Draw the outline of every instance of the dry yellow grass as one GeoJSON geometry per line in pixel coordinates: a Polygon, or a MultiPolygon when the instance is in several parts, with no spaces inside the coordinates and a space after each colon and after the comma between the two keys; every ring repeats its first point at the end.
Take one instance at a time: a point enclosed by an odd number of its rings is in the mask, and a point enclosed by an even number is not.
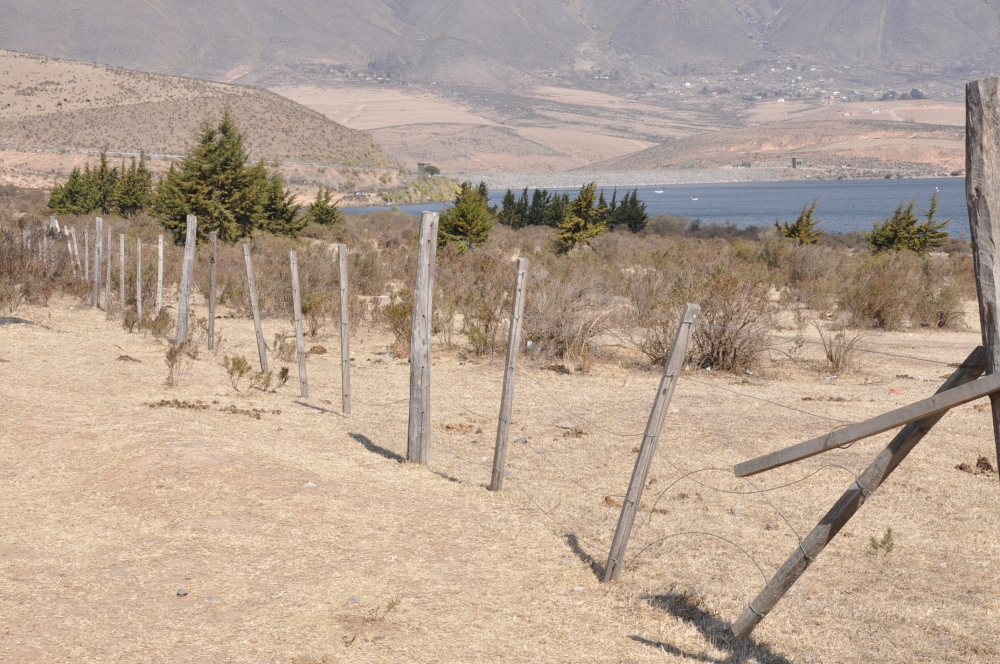
{"type": "MultiPolygon", "coordinates": [[[[354,338],[354,415],[340,416],[337,338],[308,339],[332,351],[309,358],[311,400],[300,400],[294,380],[274,393],[235,394],[218,362],[224,353],[256,357],[250,321],[224,317],[216,322],[225,340],[216,355],[205,350],[184,368],[179,387],[165,386],[164,344],[122,328],[72,299],[18,312],[38,325],[0,325],[0,661],[473,662],[831,662],[996,661],[1000,656],[994,571],[999,561],[996,477],[957,471],[954,465],[987,455],[995,465],[989,415],[970,404],[948,415],[818,560],[747,644],[726,638],[726,628],[764,582],[750,558],[720,539],[691,533],[651,545],[612,586],[601,586],[591,566],[602,567],[617,516],[614,495],[624,493],[638,439],[616,435],[641,433],[658,376],[600,362],[590,373],[559,374],[542,368],[542,359],[525,356],[515,412],[514,437],[526,436],[529,444],[511,443],[510,478],[502,494],[485,491],[493,436],[501,379],[500,360],[466,358],[459,350],[440,348],[434,363],[432,463],[428,469],[397,462],[405,450],[408,365],[388,353],[388,337],[361,329],[354,338]],[[897,544],[890,555],[874,552],[867,540],[892,526],[897,544]],[[173,399],[205,408],[149,407],[173,399]]],[[[628,559],[656,540],[677,533],[707,532],[736,542],[771,575],[804,534],[853,480],[843,469],[827,468],[797,485],[768,493],[788,523],[759,495],[720,493],[679,478],[665,458],[686,472],[717,466],[692,478],[728,492],[751,490],[723,471],[737,461],[825,432],[833,423],[772,407],[765,398],[838,419],[857,420],[928,395],[951,369],[943,365],[866,355],[857,374],[825,381],[815,350],[808,346],[798,362],[784,361],[753,377],[684,374],[679,384],[645,501],[644,521],[632,536],[628,559]]],[[[865,343],[882,350],[952,362],[962,360],[979,339],[976,332],[872,334],[865,343]]],[[[885,436],[753,480],[759,487],[784,485],[832,463],[858,472],[885,442],[885,436]]],[[[279,319],[264,321],[267,337],[291,325],[279,319]]]]}

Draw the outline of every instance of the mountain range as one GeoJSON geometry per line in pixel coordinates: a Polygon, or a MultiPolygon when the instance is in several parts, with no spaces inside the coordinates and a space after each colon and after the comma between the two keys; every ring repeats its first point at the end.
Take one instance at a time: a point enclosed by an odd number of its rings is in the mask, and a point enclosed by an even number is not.
{"type": "Polygon", "coordinates": [[[1,0],[0,48],[150,71],[230,81],[274,67],[309,64],[377,71],[411,81],[485,86],[514,85],[528,77],[575,75],[596,70],[634,77],[737,67],[749,63],[784,58],[878,68],[980,69],[998,60],[995,45],[1000,39],[1000,3],[983,0],[349,0],[287,0],[279,4],[262,0],[207,0],[197,3],[175,0],[118,1],[96,0],[1,0]]]}

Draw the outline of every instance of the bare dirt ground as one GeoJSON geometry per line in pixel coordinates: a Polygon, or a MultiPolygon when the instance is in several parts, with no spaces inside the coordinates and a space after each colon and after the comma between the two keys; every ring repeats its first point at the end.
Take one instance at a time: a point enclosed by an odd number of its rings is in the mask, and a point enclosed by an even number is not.
{"type": "MultiPolygon", "coordinates": [[[[770,576],[888,439],[888,434],[742,483],[725,471],[734,463],[828,431],[839,424],[806,413],[853,422],[929,395],[978,342],[978,332],[869,334],[867,347],[933,361],[867,355],[857,373],[831,379],[809,344],[792,361],[781,354],[763,374],[742,376],[687,372],[681,377],[621,581],[605,587],[598,582],[658,375],[599,361],[589,373],[551,371],[546,359],[527,355],[522,362],[514,428],[507,485],[501,494],[486,491],[503,362],[438,346],[434,364],[431,466],[405,464],[408,364],[388,353],[391,338],[361,328],[353,338],[354,411],[349,418],[340,413],[338,340],[321,333],[306,344],[331,350],[308,358],[311,399],[300,399],[295,378],[275,392],[234,391],[219,363],[225,353],[256,357],[250,320],[221,317],[222,348],[186,362],[177,387],[165,385],[164,345],[68,298],[16,313],[36,325],[0,324],[0,659],[6,662],[75,661],[348,662],[831,662],[996,661],[1000,654],[995,573],[1000,558],[997,475],[956,470],[984,455],[996,467],[989,413],[979,404],[965,405],[945,417],[761,625],[751,643],[726,639],[726,629],[770,576]],[[894,531],[896,548],[888,554],[873,550],[868,538],[894,531]]],[[[264,321],[267,338],[291,325],[281,319],[264,321]]]]}

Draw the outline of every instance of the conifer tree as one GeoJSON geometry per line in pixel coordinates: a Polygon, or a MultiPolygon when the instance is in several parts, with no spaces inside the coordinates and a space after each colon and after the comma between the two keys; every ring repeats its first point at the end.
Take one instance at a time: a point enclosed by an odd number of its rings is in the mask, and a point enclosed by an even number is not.
{"type": "Polygon", "coordinates": [[[336,204],[332,202],[332,192],[327,188],[320,188],[317,193],[316,199],[306,207],[305,218],[308,223],[316,223],[325,226],[334,226],[342,221],[342,215],[336,204]]]}
{"type": "Polygon", "coordinates": [[[275,169],[269,176],[262,160],[254,168],[258,176],[266,181],[262,203],[262,214],[256,228],[277,235],[292,237],[298,237],[308,222],[303,216],[297,215],[302,206],[296,202],[294,193],[286,187],[283,176],[275,169]]]}
{"type": "Polygon", "coordinates": [[[91,170],[88,164],[82,172],[78,166],[73,169],[66,183],[53,186],[47,206],[53,213],[60,214],[86,215],[97,209],[98,199],[91,170]]]}
{"type": "Polygon", "coordinates": [[[780,235],[796,242],[801,245],[808,244],[815,244],[824,231],[815,227],[821,222],[813,217],[818,205],[818,198],[811,205],[805,204],[797,220],[791,223],[776,220],[775,225],[780,235]]]}
{"type": "Polygon", "coordinates": [[[151,175],[147,168],[144,154],[140,154],[138,164],[133,157],[130,164],[126,169],[123,163],[121,175],[118,179],[111,197],[111,206],[116,213],[126,218],[130,218],[144,211],[150,206],[152,199],[153,187],[151,175]]]}
{"type": "Polygon", "coordinates": [[[567,208],[562,219],[558,225],[558,240],[563,250],[569,250],[579,245],[588,243],[591,239],[603,235],[607,230],[607,224],[601,219],[607,213],[607,206],[599,204],[596,191],[596,181],[581,188],[577,198],[567,208]]]}
{"type": "Polygon", "coordinates": [[[154,208],[164,227],[173,234],[176,243],[183,242],[186,230],[186,216],[191,213],[198,217],[198,236],[205,240],[211,231],[216,231],[221,241],[232,242],[247,236],[263,221],[273,183],[269,181],[262,163],[252,167],[247,166],[248,157],[241,134],[228,110],[216,128],[205,122],[195,145],[178,164],[173,164],[159,182],[154,200],[154,208]]]}
{"type": "Polygon", "coordinates": [[[646,227],[648,220],[648,216],[645,203],[639,200],[636,188],[631,193],[627,192],[619,203],[615,200],[617,196],[613,196],[612,203],[613,207],[609,209],[608,215],[611,227],[626,226],[632,233],[638,233],[646,227]]]}
{"type": "Polygon", "coordinates": [[[508,188],[501,202],[501,207],[497,217],[497,223],[515,228],[519,227],[520,217],[518,207],[518,199],[512,190],[508,188]]]}
{"type": "Polygon", "coordinates": [[[439,247],[451,242],[458,241],[460,251],[466,250],[463,242],[472,245],[480,245],[488,241],[490,233],[495,222],[495,217],[488,204],[488,199],[484,197],[485,182],[475,187],[469,182],[463,182],[452,207],[445,209],[441,214],[439,224],[439,247]]]}
{"type": "Polygon", "coordinates": [[[866,234],[871,250],[877,252],[909,250],[926,255],[930,250],[945,245],[949,233],[943,229],[952,220],[938,221],[936,217],[938,208],[937,193],[932,196],[930,210],[923,211],[924,221],[920,223],[915,213],[915,201],[904,208],[903,203],[898,206],[893,215],[881,223],[876,222],[871,232],[866,234]]]}
{"type": "Polygon", "coordinates": [[[546,189],[535,189],[531,199],[530,205],[527,205],[526,188],[524,200],[525,202],[524,221],[524,225],[529,226],[539,226],[546,225],[546,212],[552,203],[553,197],[546,189]]]}

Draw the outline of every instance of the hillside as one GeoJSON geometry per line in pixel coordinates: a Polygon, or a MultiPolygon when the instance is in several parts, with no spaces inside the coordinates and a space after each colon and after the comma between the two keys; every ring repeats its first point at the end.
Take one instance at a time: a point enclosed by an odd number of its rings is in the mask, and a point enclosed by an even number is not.
{"type": "Polygon", "coordinates": [[[774,0],[637,0],[554,2],[542,0],[422,0],[346,0],[335,3],[293,0],[276,5],[259,0],[231,3],[215,0],[194,4],[171,0],[154,3],[127,3],[126,10],[105,1],[65,0],[58,11],[40,13],[35,2],[9,0],[0,23],[0,48],[116,65],[143,70],[230,80],[269,68],[308,63],[376,71],[415,81],[471,84],[482,87],[514,84],[531,75],[565,75],[596,69],[646,77],[704,67],[725,68],[786,56],[823,62],[898,69],[927,64],[937,70],[965,65],[971,70],[997,63],[994,45],[1000,37],[1000,7],[981,0],[802,0],[782,6],[774,0]]]}
{"type": "Polygon", "coordinates": [[[954,126],[870,120],[841,120],[786,122],[712,132],[682,138],[590,166],[593,170],[626,170],[716,168],[749,162],[754,166],[789,166],[792,156],[806,162],[806,168],[837,169],[846,177],[871,177],[873,171],[877,174],[904,173],[908,175],[928,175],[943,174],[964,168],[964,128],[954,126]]]}

